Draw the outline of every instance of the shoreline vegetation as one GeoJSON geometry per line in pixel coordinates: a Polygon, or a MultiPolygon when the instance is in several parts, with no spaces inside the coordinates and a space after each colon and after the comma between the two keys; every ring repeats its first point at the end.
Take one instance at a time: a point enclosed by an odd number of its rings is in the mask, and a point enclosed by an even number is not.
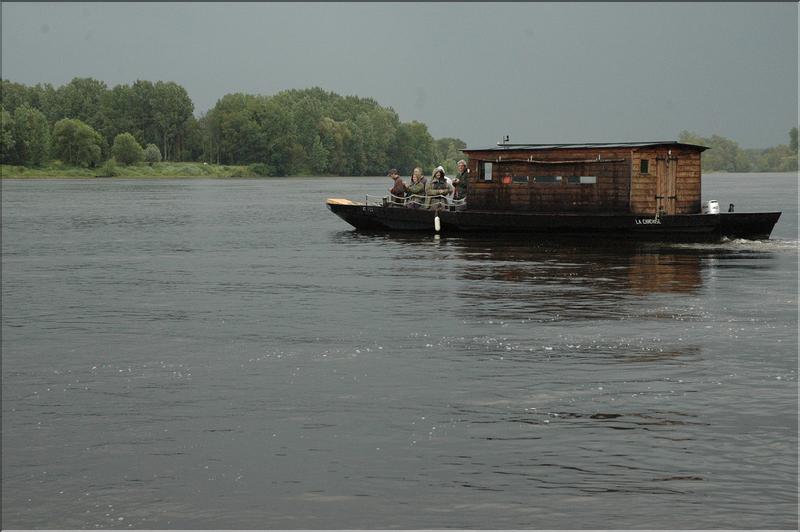
{"type": "MultiPolygon", "coordinates": [[[[27,85],[0,79],[0,178],[115,177],[138,178],[232,178],[308,176],[384,176],[389,168],[398,168],[401,175],[409,175],[414,167],[421,167],[427,176],[439,164],[452,176],[467,144],[455,137],[432,138],[426,124],[417,121],[403,122],[392,108],[379,105],[374,99],[328,92],[319,87],[285,90],[269,96],[238,93],[226,94],[207,112],[195,118],[194,105],[183,87],[174,82],[138,80],[109,88],[104,81],[77,77],[59,88],[48,84],[27,85]]],[[[702,172],[790,172],[798,170],[798,127],[791,128],[788,143],[765,149],[744,149],[731,139],[718,135],[703,137],[688,131],[681,131],[678,141],[710,147],[702,159],[702,172]]]]}
{"type": "MultiPolygon", "coordinates": [[[[356,177],[372,178],[383,177],[382,175],[342,176],[331,174],[308,174],[289,176],[260,176],[247,166],[235,165],[221,165],[192,162],[161,162],[152,166],[145,164],[123,166],[115,175],[103,175],[99,168],[86,168],[63,165],[58,163],[38,168],[32,168],[10,165],[0,165],[0,180],[69,179],[218,179],[264,179],[321,177],[325,178],[356,177]]],[[[742,172],[714,171],[703,171],[703,177],[724,177],[728,174],[755,174],[794,173],[794,171],[742,172]]]]}
{"type": "Polygon", "coordinates": [[[103,167],[91,168],[71,166],[55,162],[48,165],[30,168],[22,166],[6,165],[0,165],[0,178],[5,179],[39,179],[102,178],[145,179],[200,179],[204,178],[215,179],[242,178],[268,178],[268,176],[260,176],[247,166],[239,165],[221,165],[193,162],[162,162],[151,165],[144,163],[132,165],[117,165],[114,172],[103,171],[103,167]]]}
{"type": "Polygon", "coordinates": [[[385,175],[390,167],[409,175],[417,165],[428,172],[440,164],[452,173],[467,144],[455,137],[433,138],[424,122],[402,122],[393,108],[379,105],[374,99],[325,91],[319,87],[285,90],[272,95],[236,93],[223,95],[209,111],[195,117],[195,107],[184,88],[173,82],[139,80],[110,88],[104,82],[90,78],[76,78],[60,88],[45,83],[31,86],[0,79],[0,164],[29,169],[44,169],[56,165],[99,170],[102,176],[146,173],[125,168],[142,162],[203,163],[225,167],[239,167],[237,175],[269,177],[304,175],[385,175]]]}

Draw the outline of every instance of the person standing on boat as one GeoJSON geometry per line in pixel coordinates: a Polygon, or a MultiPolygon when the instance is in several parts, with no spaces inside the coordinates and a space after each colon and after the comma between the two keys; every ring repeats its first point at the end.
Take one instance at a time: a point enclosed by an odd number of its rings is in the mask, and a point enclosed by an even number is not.
{"type": "Polygon", "coordinates": [[[411,177],[410,184],[406,187],[409,195],[407,205],[415,208],[422,205],[424,200],[426,183],[421,168],[418,167],[414,169],[411,177]]]}
{"type": "Polygon", "coordinates": [[[447,197],[451,195],[454,191],[453,185],[448,182],[445,176],[445,172],[443,166],[438,166],[434,171],[431,181],[425,186],[426,194],[426,207],[437,209],[441,207],[446,207],[448,203],[447,197]]]}
{"type": "Polygon", "coordinates": [[[391,196],[391,200],[393,203],[404,204],[407,191],[407,186],[400,176],[398,170],[393,168],[388,172],[388,176],[393,180],[393,185],[389,190],[391,196]]]}
{"type": "Polygon", "coordinates": [[[414,168],[413,173],[419,175],[420,177],[420,181],[423,185],[423,186],[427,185],[427,179],[424,175],[423,173],[423,169],[421,167],[418,167],[414,168]]]}
{"type": "Polygon", "coordinates": [[[455,188],[454,199],[457,200],[462,200],[466,198],[467,192],[467,185],[468,171],[466,161],[462,160],[458,160],[457,166],[459,173],[453,180],[453,184],[455,188]]]}

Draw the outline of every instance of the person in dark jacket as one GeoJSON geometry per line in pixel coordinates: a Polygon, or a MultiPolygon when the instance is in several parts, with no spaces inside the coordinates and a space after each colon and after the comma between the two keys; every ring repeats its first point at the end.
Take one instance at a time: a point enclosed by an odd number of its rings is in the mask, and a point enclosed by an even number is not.
{"type": "Polygon", "coordinates": [[[393,185],[389,190],[391,197],[391,202],[399,204],[404,204],[407,191],[407,186],[400,176],[398,170],[393,168],[388,172],[388,176],[393,180],[393,185]]]}

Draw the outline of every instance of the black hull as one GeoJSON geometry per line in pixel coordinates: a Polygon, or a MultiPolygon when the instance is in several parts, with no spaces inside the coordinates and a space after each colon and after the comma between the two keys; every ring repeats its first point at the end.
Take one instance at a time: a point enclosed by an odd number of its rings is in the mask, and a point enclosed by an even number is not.
{"type": "MultiPolygon", "coordinates": [[[[514,212],[464,211],[439,211],[440,231],[442,235],[485,232],[498,233],[520,233],[549,236],[620,237],[646,240],[691,242],[716,241],[726,238],[759,239],[768,239],[780,216],[781,212],[700,214],[663,216],[658,219],[626,214],[538,214],[514,212]]],[[[436,213],[430,210],[336,202],[328,202],[329,209],[357,229],[372,231],[417,231],[434,232],[434,218],[436,213]]]]}

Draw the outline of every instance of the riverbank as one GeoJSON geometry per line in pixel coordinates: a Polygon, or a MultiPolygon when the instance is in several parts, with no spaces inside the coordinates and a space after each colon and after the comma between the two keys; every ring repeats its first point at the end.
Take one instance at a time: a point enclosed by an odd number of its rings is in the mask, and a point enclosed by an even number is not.
{"type": "Polygon", "coordinates": [[[206,178],[229,178],[262,177],[257,174],[248,166],[226,165],[218,165],[194,162],[162,162],[151,165],[147,164],[126,165],[115,165],[112,172],[102,165],[94,168],[75,167],[54,162],[55,163],[37,168],[9,165],[0,165],[0,177],[12,179],[59,178],[206,178]]]}

